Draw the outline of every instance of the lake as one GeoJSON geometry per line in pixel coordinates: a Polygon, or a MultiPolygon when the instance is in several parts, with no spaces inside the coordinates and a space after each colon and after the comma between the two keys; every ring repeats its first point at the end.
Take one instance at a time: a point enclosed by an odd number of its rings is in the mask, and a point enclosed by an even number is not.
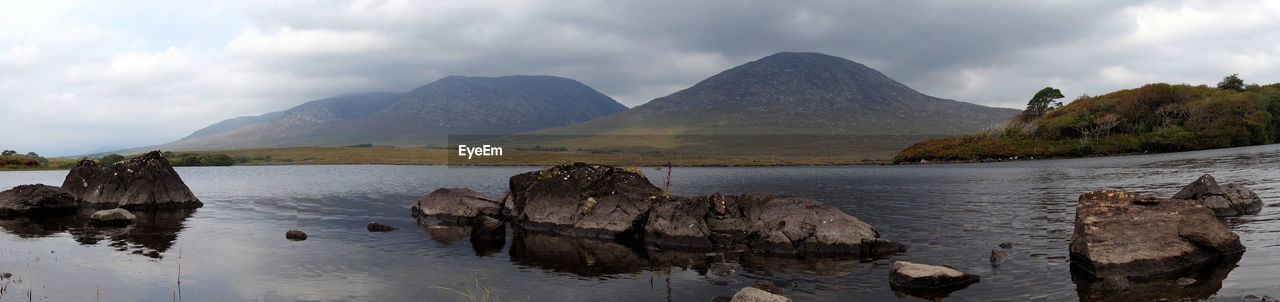
{"type": "MultiPolygon", "coordinates": [[[[240,301],[247,300],[466,301],[450,289],[480,286],[509,301],[708,301],[760,280],[788,289],[787,296],[798,301],[900,300],[888,286],[889,265],[896,260],[952,266],[982,276],[981,282],[949,295],[954,301],[1024,300],[1068,301],[1079,299],[1068,264],[1068,246],[1078,194],[1100,189],[1121,189],[1167,197],[1205,173],[1212,173],[1221,183],[1240,182],[1254,190],[1267,204],[1259,214],[1225,219],[1248,249],[1234,268],[1228,266],[1220,285],[1183,298],[1237,301],[1246,294],[1280,296],[1280,222],[1280,150],[1280,144],[1193,152],[1102,158],[972,164],[888,166],[758,167],[675,167],[670,191],[683,195],[722,193],[772,192],[802,196],[830,203],[876,227],[883,237],[905,243],[909,251],[884,259],[794,259],[739,255],[648,252],[613,243],[508,230],[506,240],[470,240],[465,229],[417,227],[410,213],[410,203],[440,187],[467,187],[495,196],[505,189],[508,177],[537,167],[353,166],[253,166],[176,168],[205,206],[196,210],[139,213],[139,223],[127,229],[87,229],[82,218],[0,220],[0,271],[14,276],[0,281],[0,301],[26,301],[28,292],[38,301],[240,301]],[[994,270],[988,262],[989,252],[1003,242],[1013,243],[1008,262],[994,270]],[[735,272],[726,278],[707,273],[709,262],[729,262],[735,272]],[[364,228],[371,220],[403,228],[393,233],[369,233],[364,228]],[[311,238],[297,243],[284,239],[285,230],[305,230],[311,238]]],[[[0,189],[28,183],[61,184],[66,171],[0,172],[0,189]]],[[[644,169],[660,188],[660,172],[644,169]]]]}

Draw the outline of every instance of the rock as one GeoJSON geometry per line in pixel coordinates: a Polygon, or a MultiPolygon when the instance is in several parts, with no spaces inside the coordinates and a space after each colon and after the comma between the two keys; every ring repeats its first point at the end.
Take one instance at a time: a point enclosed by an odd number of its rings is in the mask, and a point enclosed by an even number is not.
{"type": "Polygon", "coordinates": [[[473,224],[471,236],[473,241],[483,239],[494,241],[504,242],[506,238],[506,229],[503,222],[495,218],[487,216],[481,216],[473,221],[473,224]]]}
{"type": "Polygon", "coordinates": [[[399,227],[392,226],[379,223],[375,222],[370,222],[366,227],[368,232],[387,232],[394,231],[399,229],[399,227]]]}
{"type": "Polygon", "coordinates": [[[990,257],[990,262],[993,267],[999,267],[1003,262],[1007,260],[1008,256],[1008,252],[1004,250],[992,249],[990,257]]]}
{"type": "Polygon", "coordinates": [[[999,243],[999,247],[1003,249],[1010,249],[1013,247],[1013,243],[1009,242],[999,243]]]}
{"type": "Polygon", "coordinates": [[[122,208],[116,208],[114,209],[95,211],[90,217],[91,224],[102,226],[121,226],[131,224],[136,220],[136,216],[127,210],[122,208]]]}
{"type": "Polygon", "coordinates": [[[12,274],[10,273],[0,273],[0,279],[8,279],[12,277],[12,274]]]}
{"type": "Polygon", "coordinates": [[[730,301],[733,302],[788,302],[792,301],[791,299],[759,289],[751,287],[745,287],[734,295],[730,301]]]}
{"type": "Polygon", "coordinates": [[[656,201],[644,225],[644,241],[651,246],[663,248],[705,248],[710,246],[727,250],[743,243],[754,252],[788,255],[857,255],[876,257],[903,251],[905,247],[898,243],[880,238],[878,232],[869,225],[830,205],[806,198],[768,193],[751,193],[743,195],[715,195],[690,198],[676,197],[656,201]],[[725,211],[715,211],[716,204],[723,204],[725,211]]]}
{"type": "Polygon", "coordinates": [[[708,269],[708,273],[713,275],[720,276],[727,276],[732,274],[734,270],[729,264],[722,262],[716,262],[709,265],[708,269]]]}
{"type": "Polygon", "coordinates": [[[1176,283],[1181,286],[1188,286],[1197,283],[1197,280],[1189,278],[1180,278],[1176,280],[1176,283]]]}
{"type": "Polygon", "coordinates": [[[660,198],[662,191],[653,185],[643,174],[609,166],[580,163],[573,163],[512,176],[509,181],[512,200],[512,221],[527,229],[580,237],[596,238],[609,240],[639,224],[653,202],[660,198]]]}
{"type": "Polygon", "coordinates": [[[1071,264],[1096,278],[1107,278],[1113,276],[1136,277],[1149,277],[1176,276],[1180,273],[1195,269],[1227,256],[1243,253],[1244,249],[1237,235],[1232,232],[1215,216],[1213,211],[1196,201],[1153,198],[1121,191],[1103,190],[1080,195],[1070,249],[1071,264]]]}
{"type": "Polygon", "coordinates": [[[505,224],[500,220],[486,216],[481,216],[476,220],[475,227],[479,229],[486,230],[496,230],[502,228],[505,224]]]}
{"type": "Polygon", "coordinates": [[[485,195],[466,188],[441,188],[418,200],[412,207],[413,215],[421,220],[434,220],[429,224],[440,223],[451,225],[466,225],[479,216],[500,216],[501,209],[497,201],[485,195]]]}
{"type": "Polygon", "coordinates": [[[1263,206],[1261,199],[1252,191],[1239,184],[1230,184],[1223,186],[1219,185],[1211,175],[1205,174],[1194,182],[1184,187],[1172,197],[1176,199],[1197,200],[1210,209],[1218,216],[1234,216],[1258,213],[1263,206]]]}
{"type": "Polygon", "coordinates": [[[1280,302],[1280,299],[1277,299],[1270,296],[1266,296],[1264,295],[1261,299],[1262,302],[1280,302]]]}
{"type": "Polygon", "coordinates": [[[41,214],[72,211],[79,206],[73,195],[60,188],[41,184],[20,185],[0,193],[0,217],[15,215],[36,214],[41,214]]]}
{"type": "Polygon", "coordinates": [[[759,289],[771,293],[780,295],[786,292],[786,290],[779,287],[775,285],[771,282],[763,281],[758,281],[748,286],[748,287],[759,289]]]}
{"type": "Polygon", "coordinates": [[[1122,291],[1129,288],[1131,285],[1127,277],[1116,275],[1105,278],[1102,283],[1098,286],[1102,291],[1109,292],[1115,292],[1122,291]]]}
{"type": "Polygon", "coordinates": [[[307,234],[299,230],[288,230],[285,235],[286,239],[288,239],[294,241],[300,241],[305,240],[308,238],[307,234]]]}
{"type": "Polygon", "coordinates": [[[91,206],[108,208],[117,207],[133,209],[144,208],[148,209],[163,208],[195,208],[203,205],[194,195],[159,151],[153,151],[132,159],[108,166],[101,166],[91,160],[82,160],[73,167],[65,178],[62,188],[73,195],[76,199],[86,202],[91,206]]]}
{"type": "MultiPolygon", "coordinates": [[[[949,292],[963,288],[980,281],[980,276],[965,273],[950,267],[910,263],[905,261],[897,261],[891,266],[890,283],[896,290],[904,290],[949,292]]],[[[933,296],[928,294],[917,297],[933,296]]]]}

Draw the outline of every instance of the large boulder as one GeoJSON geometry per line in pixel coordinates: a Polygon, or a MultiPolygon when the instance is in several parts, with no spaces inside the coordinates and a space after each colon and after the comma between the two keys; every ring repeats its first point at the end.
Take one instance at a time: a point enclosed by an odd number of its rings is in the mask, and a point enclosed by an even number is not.
{"type": "Polygon", "coordinates": [[[1219,185],[1213,176],[1205,174],[1194,182],[1184,187],[1172,197],[1176,199],[1197,200],[1210,209],[1218,216],[1234,216],[1259,213],[1263,206],[1263,202],[1254,192],[1239,184],[1219,185]]]}
{"type": "Polygon", "coordinates": [[[892,264],[890,274],[890,284],[893,291],[913,296],[927,299],[944,298],[951,292],[961,289],[980,281],[980,276],[966,273],[950,267],[911,263],[906,261],[897,261],[892,264]]]}
{"type": "Polygon", "coordinates": [[[833,206],[806,198],[768,193],[752,193],[741,195],[717,195],[688,198],[668,198],[655,202],[644,226],[644,239],[647,244],[664,248],[698,248],[711,247],[731,249],[743,244],[753,251],[774,254],[838,255],[882,256],[906,249],[901,244],[881,238],[876,230],[869,225],[833,206]]]}
{"type": "Polygon", "coordinates": [[[468,225],[479,216],[499,216],[501,209],[497,201],[485,195],[470,189],[462,188],[441,188],[418,200],[412,207],[413,215],[421,221],[429,221],[429,224],[468,225]]]}
{"type": "Polygon", "coordinates": [[[159,151],[153,151],[132,159],[108,166],[102,166],[91,160],[82,160],[73,167],[65,178],[62,188],[92,207],[109,208],[120,207],[133,209],[180,208],[195,208],[203,205],[194,195],[159,151]]]}
{"type": "Polygon", "coordinates": [[[572,236],[611,239],[641,223],[650,206],[663,195],[662,190],[654,186],[644,175],[634,171],[602,165],[574,163],[516,175],[510,178],[511,220],[523,228],[572,236]]]}
{"type": "Polygon", "coordinates": [[[34,214],[68,211],[72,211],[79,206],[74,196],[60,188],[41,184],[20,185],[0,193],[0,217],[15,215],[34,214]]]}
{"type": "Polygon", "coordinates": [[[1104,190],[1081,195],[1077,207],[1074,231],[1070,245],[1071,264],[1095,278],[1103,279],[1113,276],[1136,277],[1160,277],[1177,276],[1191,270],[1197,270],[1224,257],[1242,253],[1245,249],[1237,236],[1218,220],[1213,211],[1196,201],[1175,199],[1160,199],[1122,191],[1104,190]]]}

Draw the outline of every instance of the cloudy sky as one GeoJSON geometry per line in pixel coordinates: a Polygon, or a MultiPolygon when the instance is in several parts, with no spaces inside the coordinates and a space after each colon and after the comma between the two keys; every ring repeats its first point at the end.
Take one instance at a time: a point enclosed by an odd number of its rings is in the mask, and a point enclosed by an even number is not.
{"type": "Polygon", "coordinates": [[[578,1],[194,1],[0,1],[0,148],[52,155],[80,154],[105,146],[134,147],[168,142],[221,119],[285,109],[306,101],[347,92],[405,91],[448,75],[494,76],[516,74],[547,74],[575,78],[631,107],[671,93],[727,68],[780,51],[816,51],[861,62],[927,94],[985,105],[1018,108],[1040,87],[1055,86],[1068,95],[1099,94],[1152,82],[1206,84],[1238,72],[1247,82],[1280,83],[1280,11],[1280,1],[982,1],[980,5],[969,1],[578,1]]]}

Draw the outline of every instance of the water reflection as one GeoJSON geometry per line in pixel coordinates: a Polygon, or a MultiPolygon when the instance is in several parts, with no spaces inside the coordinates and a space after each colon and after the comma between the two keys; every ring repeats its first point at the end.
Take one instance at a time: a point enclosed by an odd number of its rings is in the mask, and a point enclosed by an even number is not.
{"type": "Polygon", "coordinates": [[[1087,273],[1072,267],[1072,281],[1076,283],[1080,301],[1160,301],[1183,300],[1203,300],[1211,298],[1222,288],[1223,282],[1233,269],[1237,267],[1242,255],[1238,254],[1227,258],[1205,263],[1200,267],[1189,270],[1181,276],[1142,280],[1130,280],[1131,284],[1127,289],[1114,292],[1104,290],[1101,281],[1093,278],[1087,273]],[[1181,285],[1176,281],[1180,278],[1189,278],[1195,280],[1195,284],[1181,285]]]}
{"type": "Polygon", "coordinates": [[[163,258],[162,254],[173,246],[184,226],[184,222],[194,214],[197,209],[169,209],[150,211],[133,211],[137,218],[134,224],[121,227],[96,226],[91,224],[88,218],[95,210],[84,210],[64,215],[29,217],[19,217],[0,219],[0,230],[24,238],[35,238],[56,236],[62,233],[67,233],[77,242],[84,245],[98,245],[105,241],[116,250],[158,259],[163,258]]]}

